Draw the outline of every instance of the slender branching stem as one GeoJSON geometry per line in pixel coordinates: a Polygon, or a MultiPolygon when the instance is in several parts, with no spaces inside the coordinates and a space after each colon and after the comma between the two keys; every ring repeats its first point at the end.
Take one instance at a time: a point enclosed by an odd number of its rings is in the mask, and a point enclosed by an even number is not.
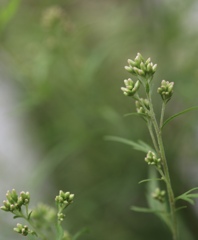
{"type": "Polygon", "coordinates": [[[161,112],[160,123],[160,131],[162,129],[164,120],[164,116],[166,104],[163,100],[161,112]]]}
{"type": "MultiPolygon", "coordinates": [[[[175,211],[175,200],[173,191],[170,178],[168,166],[165,154],[165,152],[162,137],[161,129],[159,128],[158,123],[156,119],[153,107],[151,95],[149,92],[147,97],[148,97],[150,105],[150,109],[151,119],[156,133],[160,155],[162,162],[164,173],[165,179],[168,195],[170,210],[172,225],[172,232],[173,240],[178,240],[177,231],[177,223],[175,211]]],[[[165,106],[164,105],[162,112],[161,120],[162,122],[163,118],[165,106]]]]}
{"type": "Polygon", "coordinates": [[[155,150],[158,155],[160,155],[159,152],[158,144],[156,138],[156,136],[155,136],[153,131],[152,122],[149,121],[147,125],[148,127],[149,132],[154,146],[155,150]]]}

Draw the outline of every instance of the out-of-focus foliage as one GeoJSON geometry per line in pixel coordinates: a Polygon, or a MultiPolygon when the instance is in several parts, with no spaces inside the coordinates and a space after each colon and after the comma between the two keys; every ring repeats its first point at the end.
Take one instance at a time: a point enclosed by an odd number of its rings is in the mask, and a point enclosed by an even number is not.
{"type": "MultiPolygon", "coordinates": [[[[111,0],[92,1],[68,0],[44,0],[40,1],[30,0],[23,0],[16,10],[12,10],[6,22],[1,22],[0,48],[1,59],[15,78],[25,97],[21,103],[19,110],[28,112],[37,131],[39,142],[43,150],[43,159],[34,159],[37,163],[37,169],[30,173],[30,178],[36,186],[50,183],[48,196],[41,196],[50,199],[58,189],[69,190],[75,193],[76,198],[75,202],[67,215],[68,220],[66,226],[70,232],[74,233],[84,227],[88,227],[91,231],[81,239],[91,240],[108,239],[121,240],[170,239],[166,226],[161,225],[156,217],[135,213],[129,210],[131,205],[146,206],[145,187],[136,183],[140,180],[147,177],[147,167],[143,160],[144,154],[135,152],[128,146],[113,142],[108,142],[103,140],[104,135],[114,135],[134,140],[141,139],[149,143],[150,139],[144,125],[137,117],[123,117],[124,114],[134,111],[134,104],[124,97],[120,89],[123,79],[129,76],[123,68],[128,58],[132,58],[139,52],[148,57],[152,57],[153,61],[158,63],[158,69],[155,78],[157,87],[163,79],[175,82],[175,92],[172,101],[168,106],[166,117],[193,105],[197,105],[198,49],[197,15],[195,10],[198,6],[196,0],[163,0],[125,0],[121,1],[111,0]]],[[[197,140],[196,111],[172,121],[166,128],[165,142],[175,190],[179,194],[187,189],[189,184],[196,184],[196,176],[192,177],[191,166],[197,164],[196,151],[197,140]]],[[[196,226],[197,217],[193,209],[184,211],[181,219],[183,239],[194,240],[198,234],[196,226]],[[186,234],[190,231],[192,236],[186,234]]],[[[7,1],[1,1],[0,5],[3,10],[7,5],[7,1]]],[[[160,103],[160,97],[156,95],[156,108],[160,103]]]]}

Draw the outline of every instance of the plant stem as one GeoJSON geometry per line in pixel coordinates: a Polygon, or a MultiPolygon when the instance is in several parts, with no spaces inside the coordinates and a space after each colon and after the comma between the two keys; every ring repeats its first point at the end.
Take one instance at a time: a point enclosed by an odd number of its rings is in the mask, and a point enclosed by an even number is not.
{"type": "Polygon", "coordinates": [[[166,104],[163,100],[161,113],[160,122],[160,131],[162,129],[164,118],[164,116],[166,104]]]}
{"type": "Polygon", "coordinates": [[[155,148],[155,150],[159,156],[159,150],[155,135],[154,136],[153,130],[153,126],[152,128],[151,122],[148,122],[147,124],[151,138],[153,142],[153,144],[155,148]]]}
{"type": "MultiPolygon", "coordinates": [[[[165,154],[163,142],[162,137],[161,128],[159,128],[158,123],[156,119],[153,107],[152,100],[150,92],[149,93],[147,97],[148,97],[150,104],[150,108],[151,120],[153,124],[156,133],[159,149],[160,155],[162,162],[165,177],[165,181],[167,189],[169,202],[170,210],[172,225],[172,234],[173,240],[178,240],[177,229],[177,223],[175,211],[175,200],[173,191],[170,178],[168,166],[165,154]]],[[[165,105],[163,104],[160,122],[160,126],[162,126],[163,122],[163,118],[165,109],[165,105]]]]}

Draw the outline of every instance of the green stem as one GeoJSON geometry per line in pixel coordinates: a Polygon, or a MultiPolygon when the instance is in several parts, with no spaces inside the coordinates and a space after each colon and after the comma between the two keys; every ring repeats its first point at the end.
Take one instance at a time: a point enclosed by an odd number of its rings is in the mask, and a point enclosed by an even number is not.
{"type": "MultiPolygon", "coordinates": [[[[170,178],[168,166],[165,154],[165,152],[162,137],[161,130],[158,125],[155,115],[153,107],[152,100],[150,92],[149,92],[147,97],[148,97],[150,104],[150,110],[151,118],[156,134],[161,158],[164,172],[166,185],[167,187],[168,196],[170,209],[172,225],[172,234],[173,240],[178,240],[177,229],[177,223],[175,211],[175,200],[173,191],[170,178]]],[[[163,106],[162,113],[161,117],[160,124],[161,125],[163,121],[163,117],[165,108],[165,106],[163,106]]]]}
{"type": "Polygon", "coordinates": [[[42,233],[39,233],[41,232],[37,230],[33,223],[30,219],[28,219],[29,212],[28,211],[28,203],[25,207],[25,214],[21,211],[17,211],[16,215],[26,220],[29,224],[33,230],[37,235],[40,239],[44,240],[48,240],[47,239],[42,233]]]}
{"type": "Polygon", "coordinates": [[[162,129],[164,118],[164,116],[166,104],[163,100],[161,113],[160,122],[160,131],[162,129]]]}
{"type": "Polygon", "coordinates": [[[153,128],[150,122],[147,123],[147,124],[149,131],[153,144],[155,148],[155,150],[159,156],[159,150],[155,135],[154,136],[153,129],[153,128]]]}

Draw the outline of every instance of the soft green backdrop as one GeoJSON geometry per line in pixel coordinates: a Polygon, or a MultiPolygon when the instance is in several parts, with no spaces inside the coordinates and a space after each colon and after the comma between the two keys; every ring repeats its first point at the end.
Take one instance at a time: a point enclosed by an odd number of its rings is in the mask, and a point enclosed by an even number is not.
{"type": "MultiPolygon", "coordinates": [[[[128,58],[134,58],[137,52],[141,52],[143,56],[152,58],[153,63],[159,63],[155,79],[157,87],[162,79],[175,82],[175,94],[168,106],[166,117],[186,108],[197,105],[198,63],[198,45],[197,18],[195,11],[198,3],[194,0],[164,0],[158,1],[150,0],[83,0],[46,0],[38,1],[32,0],[0,1],[1,11],[0,60],[7,66],[6,70],[13,76],[14,82],[22,93],[23,98],[20,103],[18,111],[27,112],[30,119],[30,128],[33,128],[43,152],[43,159],[35,159],[37,168],[30,172],[30,179],[35,187],[42,185],[48,188],[44,195],[39,189],[40,200],[53,204],[53,199],[59,189],[68,190],[76,194],[75,202],[68,211],[65,226],[72,234],[86,226],[90,232],[80,238],[86,240],[136,240],[171,239],[167,229],[155,216],[130,212],[130,205],[146,206],[146,185],[138,185],[139,181],[147,177],[147,167],[143,160],[145,156],[122,144],[104,141],[104,135],[113,135],[135,140],[142,139],[149,143],[150,139],[143,121],[135,117],[123,117],[124,114],[135,110],[133,102],[119,91],[124,79],[130,76],[124,69],[128,58]],[[11,10],[4,14],[8,3],[12,3],[11,10]]],[[[193,178],[192,167],[197,169],[197,112],[192,112],[175,120],[165,127],[164,137],[176,196],[191,187],[198,186],[197,179],[193,178]]],[[[181,239],[195,240],[198,235],[197,218],[194,208],[190,207],[181,214],[183,223],[181,239]]],[[[155,94],[156,108],[160,106],[160,98],[155,94]]]]}

